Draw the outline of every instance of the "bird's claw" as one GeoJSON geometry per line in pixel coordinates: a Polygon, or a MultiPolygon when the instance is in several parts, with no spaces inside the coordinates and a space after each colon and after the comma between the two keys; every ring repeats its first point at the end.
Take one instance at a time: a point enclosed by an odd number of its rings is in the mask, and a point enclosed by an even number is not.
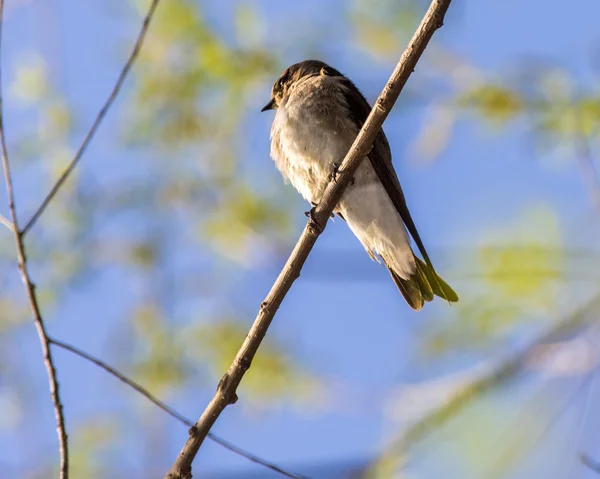
{"type": "MultiPolygon", "coordinates": [[[[311,206],[312,206],[311,210],[304,212],[304,214],[306,217],[310,217],[314,219],[314,212],[318,204],[313,202],[311,202],[311,206]]],[[[333,212],[332,212],[330,216],[332,219],[335,216],[333,212]]]]}
{"type": "MultiPolygon", "coordinates": [[[[331,181],[337,181],[337,176],[338,178],[339,172],[340,164],[336,163],[333,163],[331,172],[328,176],[328,180],[331,181]]],[[[350,187],[351,186],[355,184],[355,177],[352,177],[349,183],[350,187]]]]}
{"type": "Polygon", "coordinates": [[[340,164],[336,163],[333,163],[331,172],[328,176],[328,180],[331,181],[336,181],[339,171],[340,164]]]}
{"type": "Polygon", "coordinates": [[[322,225],[320,223],[315,217],[316,206],[313,206],[309,211],[305,212],[305,216],[309,217],[308,227],[314,231],[317,235],[322,233],[323,229],[324,229],[322,225]]]}

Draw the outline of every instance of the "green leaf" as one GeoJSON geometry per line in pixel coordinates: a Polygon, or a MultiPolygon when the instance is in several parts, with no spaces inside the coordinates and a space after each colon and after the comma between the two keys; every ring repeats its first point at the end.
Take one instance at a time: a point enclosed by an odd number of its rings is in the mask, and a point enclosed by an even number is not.
{"type": "Polygon", "coordinates": [[[484,120],[490,122],[493,126],[502,127],[522,113],[525,107],[524,101],[517,92],[506,87],[496,84],[490,83],[480,85],[461,94],[456,101],[457,105],[462,108],[471,110],[478,115],[484,120]]]}

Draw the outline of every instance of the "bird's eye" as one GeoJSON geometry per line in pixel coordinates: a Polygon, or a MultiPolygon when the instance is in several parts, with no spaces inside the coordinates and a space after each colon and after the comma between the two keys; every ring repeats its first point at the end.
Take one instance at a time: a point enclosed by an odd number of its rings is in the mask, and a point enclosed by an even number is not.
{"type": "Polygon", "coordinates": [[[279,88],[283,88],[284,83],[284,79],[283,77],[279,79],[277,84],[279,88]]]}

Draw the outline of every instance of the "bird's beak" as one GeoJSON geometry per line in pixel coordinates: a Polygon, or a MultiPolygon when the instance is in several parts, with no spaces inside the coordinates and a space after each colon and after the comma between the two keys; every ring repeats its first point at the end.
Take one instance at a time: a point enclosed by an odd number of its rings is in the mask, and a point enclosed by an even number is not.
{"type": "Polygon", "coordinates": [[[262,112],[269,110],[275,109],[275,99],[273,98],[261,109],[261,113],[262,112]]]}

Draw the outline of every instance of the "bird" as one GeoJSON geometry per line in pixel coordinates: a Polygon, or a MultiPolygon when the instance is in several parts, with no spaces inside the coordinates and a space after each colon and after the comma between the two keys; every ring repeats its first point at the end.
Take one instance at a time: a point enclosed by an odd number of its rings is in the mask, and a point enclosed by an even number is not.
{"type": "MultiPolygon", "coordinates": [[[[290,183],[314,208],[321,200],[328,184],[337,173],[339,167],[371,111],[369,103],[351,80],[334,68],[319,60],[306,60],[289,66],[273,84],[270,100],[260,111],[275,110],[270,136],[270,155],[285,181],[290,183]]],[[[386,266],[393,281],[412,310],[418,311],[436,295],[451,303],[459,301],[456,292],[436,273],[408,209],[403,191],[393,166],[390,147],[384,132],[380,130],[368,155],[363,159],[333,212],[346,222],[372,259],[386,266]],[[409,237],[409,233],[423,258],[414,254],[409,237]]]]}

